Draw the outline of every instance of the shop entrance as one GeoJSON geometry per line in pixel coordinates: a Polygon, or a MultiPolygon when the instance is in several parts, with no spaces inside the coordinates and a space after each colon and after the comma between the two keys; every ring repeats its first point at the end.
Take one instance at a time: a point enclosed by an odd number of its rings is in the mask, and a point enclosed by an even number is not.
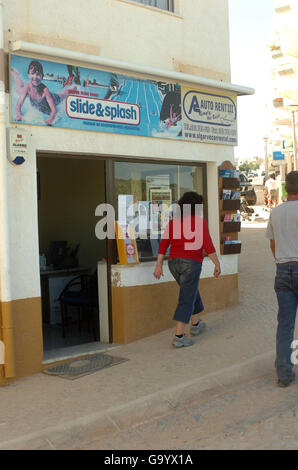
{"type": "MultiPolygon", "coordinates": [[[[60,155],[37,154],[38,210],[40,268],[44,361],[67,355],[67,351],[78,354],[85,348],[92,350],[102,342],[99,307],[101,293],[98,288],[98,262],[105,263],[107,258],[107,241],[97,239],[95,233],[96,219],[95,210],[98,205],[106,201],[105,176],[105,161],[95,158],[60,155]]],[[[108,324],[107,318],[104,324],[108,324]]]]}

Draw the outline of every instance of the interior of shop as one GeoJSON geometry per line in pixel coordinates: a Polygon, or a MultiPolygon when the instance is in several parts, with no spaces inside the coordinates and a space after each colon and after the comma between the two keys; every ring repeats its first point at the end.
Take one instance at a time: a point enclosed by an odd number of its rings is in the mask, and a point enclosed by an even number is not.
{"type": "Polygon", "coordinates": [[[49,351],[100,341],[100,332],[98,303],[97,262],[107,257],[106,240],[99,240],[95,234],[96,219],[95,212],[96,207],[105,201],[105,162],[94,158],[57,155],[37,155],[37,182],[40,270],[42,305],[43,342],[45,358],[49,351]]]}

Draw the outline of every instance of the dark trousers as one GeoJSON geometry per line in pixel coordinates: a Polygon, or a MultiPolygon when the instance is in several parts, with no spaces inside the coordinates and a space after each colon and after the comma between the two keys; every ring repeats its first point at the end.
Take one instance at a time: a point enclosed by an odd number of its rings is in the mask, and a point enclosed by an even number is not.
{"type": "Polygon", "coordinates": [[[180,288],[178,304],[173,319],[185,323],[189,323],[191,315],[202,312],[204,308],[198,288],[199,281],[202,267],[202,263],[190,259],[182,258],[176,258],[174,259],[169,259],[168,264],[171,273],[179,285],[180,288]]]}
{"type": "Polygon", "coordinates": [[[296,316],[298,304],[298,264],[278,264],[277,268],[274,288],[276,293],[279,307],[278,314],[278,322],[276,338],[276,359],[275,364],[277,372],[278,378],[282,380],[286,380],[292,376],[293,364],[291,360],[292,348],[292,343],[294,339],[294,335],[296,316]]]}

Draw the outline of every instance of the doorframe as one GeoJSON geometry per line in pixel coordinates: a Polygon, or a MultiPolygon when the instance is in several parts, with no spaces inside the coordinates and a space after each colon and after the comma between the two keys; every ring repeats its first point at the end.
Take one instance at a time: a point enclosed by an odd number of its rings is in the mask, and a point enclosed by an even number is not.
{"type": "MultiPolygon", "coordinates": [[[[37,158],[54,158],[58,160],[60,158],[87,160],[95,160],[103,162],[104,169],[105,199],[104,203],[109,204],[113,204],[112,187],[111,180],[113,177],[113,169],[112,171],[108,169],[111,164],[110,156],[94,154],[89,154],[79,153],[75,154],[71,153],[66,153],[58,150],[54,152],[36,151],[36,173],[37,193],[39,196],[41,182],[39,177],[37,167],[38,169],[37,158]]],[[[111,266],[113,263],[111,256],[115,251],[116,245],[113,245],[113,240],[106,239],[107,273],[108,306],[108,314],[109,336],[109,344],[113,343],[112,316],[111,287],[111,266]]],[[[37,220],[38,240],[39,242],[39,228],[38,205],[37,207],[37,212],[36,216],[37,220]]],[[[43,338],[42,336],[43,354],[44,352],[44,345],[43,338]]],[[[100,336],[100,325],[99,327],[99,338],[100,336]]],[[[39,270],[39,278],[40,276],[40,268],[39,270]]],[[[42,308],[41,310],[41,318],[42,316],[42,308]]]]}

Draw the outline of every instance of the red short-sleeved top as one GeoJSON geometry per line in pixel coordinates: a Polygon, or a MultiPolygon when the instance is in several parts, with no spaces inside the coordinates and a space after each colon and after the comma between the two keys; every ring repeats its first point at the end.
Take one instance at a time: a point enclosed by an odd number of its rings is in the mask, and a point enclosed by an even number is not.
{"type": "Polygon", "coordinates": [[[206,220],[201,217],[193,215],[190,215],[184,218],[175,218],[169,222],[165,230],[160,244],[158,253],[165,255],[165,254],[170,244],[170,249],[169,258],[187,258],[202,262],[204,258],[204,250],[208,255],[216,252],[211,238],[206,220]]]}

